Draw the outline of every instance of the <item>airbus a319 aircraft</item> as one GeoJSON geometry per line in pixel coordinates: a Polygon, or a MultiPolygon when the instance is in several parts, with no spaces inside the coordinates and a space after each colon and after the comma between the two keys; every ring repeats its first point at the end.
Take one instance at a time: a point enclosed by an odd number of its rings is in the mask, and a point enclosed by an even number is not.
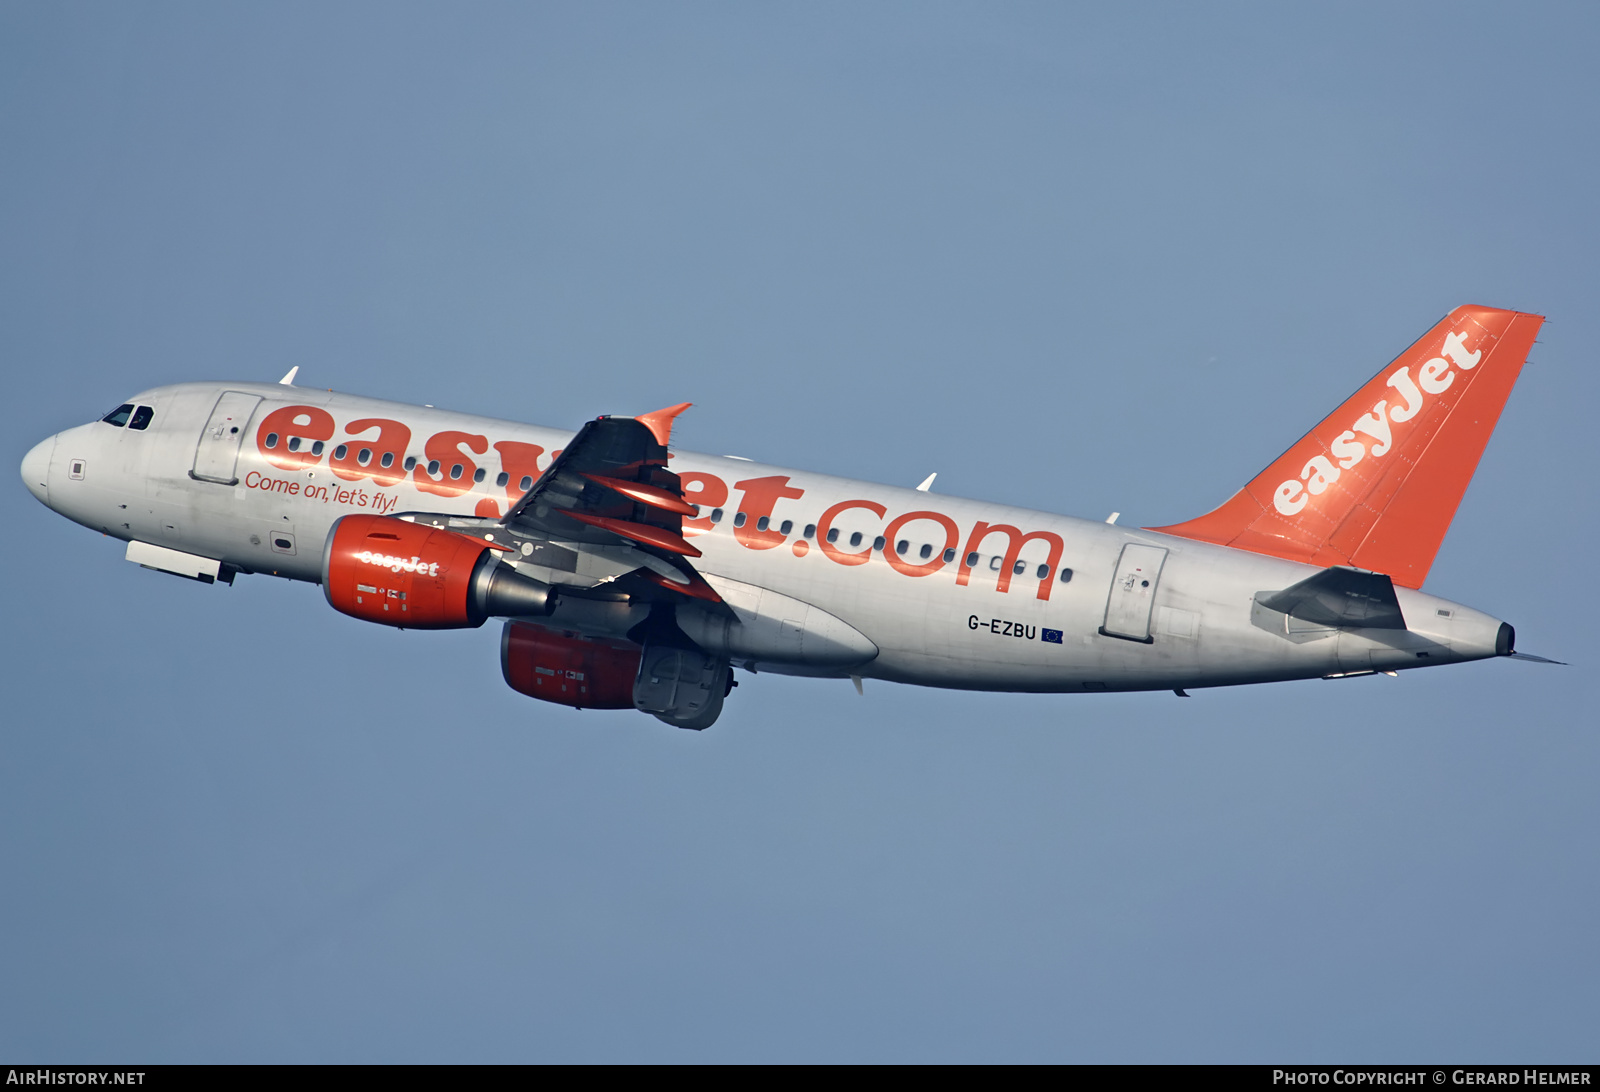
{"type": "Polygon", "coordinates": [[[25,455],[21,475],[34,497],[71,520],[126,542],[128,561],[208,583],[256,573],[320,583],[332,609],[376,624],[413,629],[469,628],[502,619],[501,668],[510,687],[536,699],[582,709],[639,709],[681,729],[710,727],[735,684],[731,669],[978,690],[1075,693],[1189,688],[1389,672],[1515,654],[1513,627],[1482,612],[1419,590],[1543,320],[1537,315],[1467,305],[1452,312],[1222,506],[1189,522],[1143,529],[973,501],[902,488],[669,449],[673,421],[687,403],[635,417],[600,416],[574,433],[293,386],[294,371],[277,384],[187,383],[143,391],[98,421],[52,435],[25,455]]]}

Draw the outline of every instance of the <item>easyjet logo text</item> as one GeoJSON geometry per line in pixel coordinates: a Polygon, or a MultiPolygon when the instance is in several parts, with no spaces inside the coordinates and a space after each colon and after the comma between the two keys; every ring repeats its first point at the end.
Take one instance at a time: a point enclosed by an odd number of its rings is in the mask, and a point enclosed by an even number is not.
{"type": "MultiPolygon", "coordinates": [[[[979,576],[1001,593],[1009,592],[1013,581],[1037,581],[1036,598],[1048,601],[1057,578],[1070,579],[1070,570],[1061,569],[1064,541],[1058,533],[978,520],[965,530],[943,512],[920,509],[892,515],[886,505],[867,498],[849,499],[808,514],[799,504],[807,494],[784,474],[728,481],[712,473],[686,470],[680,474],[682,496],[702,514],[682,519],[682,532],[687,538],[707,534],[728,517],[734,542],[746,550],[767,551],[786,544],[797,558],[815,549],[833,563],[850,568],[880,561],[903,576],[919,579],[950,568],[958,586],[968,586],[979,576]]],[[[311,472],[324,466],[336,477],[349,481],[365,478],[381,487],[414,489],[471,505],[476,516],[496,519],[525,493],[561,452],[521,441],[491,442],[488,436],[452,430],[439,431],[424,442],[421,455],[408,451],[414,431],[402,421],[376,418],[358,418],[341,427],[331,413],[318,407],[288,404],[268,413],[256,430],[256,449],[266,462],[282,470],[311,472]]],[[[245,482],[250,488],[389,511],[399,504],[399,495],[252,473],[245,482]]],[[[393,571],[438,573],[411,560],[366,551],[355,558],[393,571]]]]}
{"type": "Polygon", "coordinates": [[[1303,510],[1313,497],[1321,495],[1347,471],[1367,458],[1384,458],[1396,445],[1393,425],[1408,422],[1424,409],[1431,397],[1443,394],[1458,379],[1452,364],[1463,373],[1475,369],[1481,358],[1481,350],[1467,351],[1463,333],[1453,332],[1445,337],[1441,355],[1424,362],[1414,378],[1407,364],[1388,376],[1386,385],[1394,390],[1396,397],[1382,399],[1331,442],[1328,453],[1311,456],[1295,478],[1286,479],[1274,489],[1273,506],[1285,516],[1295,516],[1303,510]]]}
{"type": "Polygon", "coordinates": [[[370,551],[362,551],[353,555],[354,560],[388,570],[395,573],[403,572],[429,576],[438,576],[439,563],[425,563],[417,556],[406,558],[370,551]]]}

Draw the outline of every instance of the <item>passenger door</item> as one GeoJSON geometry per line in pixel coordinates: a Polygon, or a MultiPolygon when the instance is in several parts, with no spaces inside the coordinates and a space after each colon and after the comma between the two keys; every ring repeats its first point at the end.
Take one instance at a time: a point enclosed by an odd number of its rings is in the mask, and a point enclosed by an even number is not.
{"type": "Polygon", "coordinates": [[[1123,548],[1110,589],[1104,622],[1099,631],[1102,635],[1150,643],[1150,618],[1159,577],[1167,553],[1167,549],[1128,542],[1123,548]]]}
{"type": "Polygon", "coordinates": [[[232,485],[237,483],[236,470],[237,459],[249,420],[261,398],[255,395],[225,390],[219,398],[199,439],[193,467],[189,474],[194,479],[232,485]]]}

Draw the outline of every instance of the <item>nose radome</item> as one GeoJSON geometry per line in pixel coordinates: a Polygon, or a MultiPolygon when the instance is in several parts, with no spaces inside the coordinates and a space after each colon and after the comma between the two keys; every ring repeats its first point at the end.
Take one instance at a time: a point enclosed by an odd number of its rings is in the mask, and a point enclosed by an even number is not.
{"type": "Polygon", "coordinates": [[[21,464],[21,476],[30,493],[42,503],[48,505],[49,471],[56,439],[54,435],[33,447],[25,456],[21,464]]]}

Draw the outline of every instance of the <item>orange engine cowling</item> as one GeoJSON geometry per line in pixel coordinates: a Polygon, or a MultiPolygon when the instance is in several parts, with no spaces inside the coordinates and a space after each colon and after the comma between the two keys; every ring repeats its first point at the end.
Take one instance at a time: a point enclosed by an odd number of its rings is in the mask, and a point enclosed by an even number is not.
{"type": "Polygon", "coordinates": [[[483,616],[474,618],[469,599],[475,569],[489,551],[483,544],[436,528],[382,516],[351,515],[341,518],[329,534],[323,561],[323,589],[334,609],[361,619],[388,625],[422,629],[468,628],[483,624],[483,616]]]}
{"type": "Polygon", "coordinates": [[[336,610],[364,620],[403,628],[438,629],[477,627],[492,615],[519,616],[548,614],[556,602],[552,589],[497,561],[483,542],[452,532],[385,516],[351,515],[338,520],[330,532],[324,551],[322,580],[325,597],[336,610]]]}
{"type": "Polygon", "coordinates": [[[582,709],[634,709],[633,690],[642,652],[639,646],[624,642],[604,642],[556,632],[528,624],[507,621],[502,636],[501,660],[503,676],[510,687],[528,696],[582,709]]]}

